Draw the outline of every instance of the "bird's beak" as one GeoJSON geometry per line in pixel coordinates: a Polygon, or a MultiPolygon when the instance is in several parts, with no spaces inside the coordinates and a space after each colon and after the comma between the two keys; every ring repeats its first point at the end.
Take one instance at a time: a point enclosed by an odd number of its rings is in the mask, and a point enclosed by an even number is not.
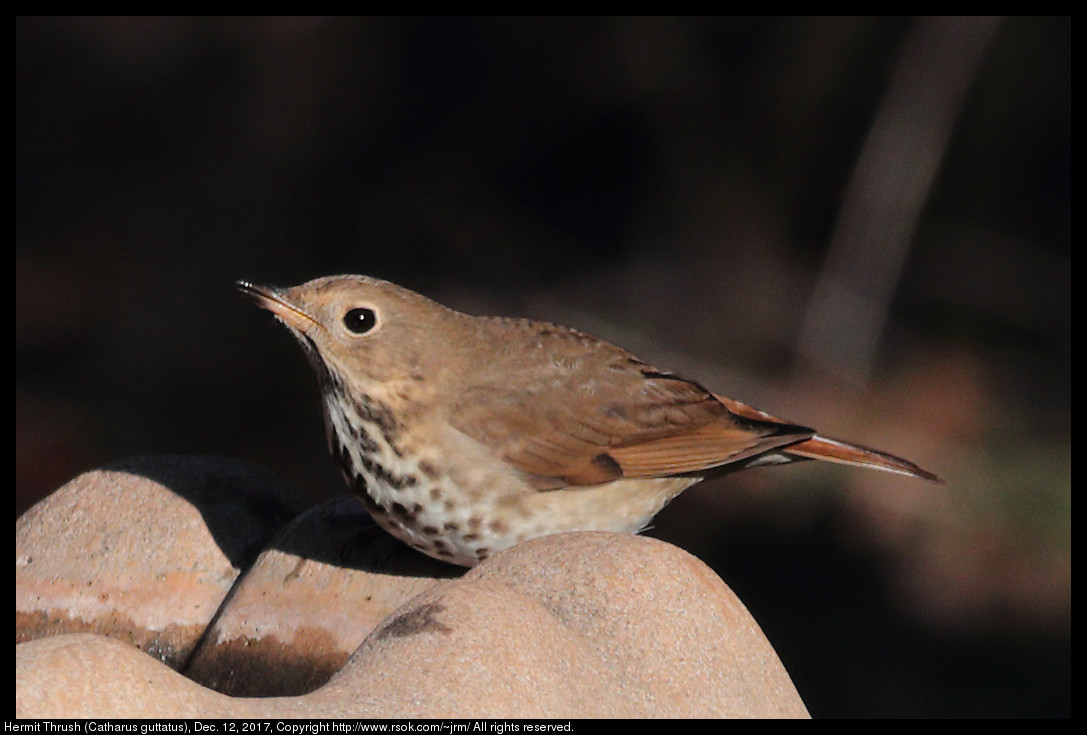
{"type": "Polygon", "coordinates": [[[304,310],[287,299],[282,290],[274,287],[256,285],[247,281],[238,281],[237,286],[240,292],[250,298],[260,307],[269,311],[281,321],[288,326],[303,332],[320,323],[315,318],[304,310]]]}

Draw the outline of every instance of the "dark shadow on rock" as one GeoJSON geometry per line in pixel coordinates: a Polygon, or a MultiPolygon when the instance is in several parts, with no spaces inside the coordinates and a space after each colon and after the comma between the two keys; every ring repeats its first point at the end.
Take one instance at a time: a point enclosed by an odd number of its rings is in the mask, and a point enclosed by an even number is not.
{"type": "Polygon", "coordinates": [[[237,459],[209,456],[162,455],[126,458],[103,466],[101,470],[127,473],[144,477],[160,484],[197,508],[216,543],[236,569],[246,570],[275,534],[306,508],[306,503],[291,486],[265,467],[237,459]]]}

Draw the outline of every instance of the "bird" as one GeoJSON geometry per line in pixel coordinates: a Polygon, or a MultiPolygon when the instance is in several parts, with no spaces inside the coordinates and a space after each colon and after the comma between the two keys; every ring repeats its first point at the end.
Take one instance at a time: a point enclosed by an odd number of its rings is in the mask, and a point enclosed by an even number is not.
{"type": "Polygon", "coordinates": [[[612,343],[570,327],[528,319],[469,315],[390,282],[361,274],[321,277],[286,289],[238,281],[237,288],[285,325],[301,346],[318,379],[327,444],[350,488],[359,496],[378,525],[408,545],[439,560],[470,568],[503,549],[536,537],[574,531],[642,532],[661,509],[687,488],[707,478],[756,466],[819,460],[876,469],[941,483],[939,477],[898,456],[826,436],[705,388],[701,383],[655,367],[612,343]]]}

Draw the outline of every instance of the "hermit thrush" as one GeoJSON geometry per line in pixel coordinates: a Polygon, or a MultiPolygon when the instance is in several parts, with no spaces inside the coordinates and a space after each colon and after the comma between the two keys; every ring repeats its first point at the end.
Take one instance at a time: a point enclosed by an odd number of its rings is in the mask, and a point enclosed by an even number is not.
{"type": "Polygon", "coordinates": [[[467,566],[528,538],[567,531],[596,530],[637,533],[676,495],[708,476],[756,465],[816,459],[875,468],[931,480],[936,476],[898,457],[825,437],[708,390],[697,383],[653,367],[612,344],[570,328],[528,320],[472,316],[454,311],[395,284],[363,276],[323,277],[286,290],[239,283],[239,289],[282,321],[300,342],[319,378],[328,444],[349,485],[361,496],[377,523],[399,539],[436,558],[467,566]]]}

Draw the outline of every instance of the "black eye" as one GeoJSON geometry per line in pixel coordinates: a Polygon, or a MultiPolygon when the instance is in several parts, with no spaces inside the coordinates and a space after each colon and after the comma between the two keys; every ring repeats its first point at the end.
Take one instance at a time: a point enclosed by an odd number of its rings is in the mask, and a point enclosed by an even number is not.
{"type": "Polygon", "coordinates": [[[344,324],[349,331],[356,334],[364,334],[372,330],[377,325],[377,318],[375,312],[368,308],[359,307],[348,310],[343,319],[344,324]]]}

